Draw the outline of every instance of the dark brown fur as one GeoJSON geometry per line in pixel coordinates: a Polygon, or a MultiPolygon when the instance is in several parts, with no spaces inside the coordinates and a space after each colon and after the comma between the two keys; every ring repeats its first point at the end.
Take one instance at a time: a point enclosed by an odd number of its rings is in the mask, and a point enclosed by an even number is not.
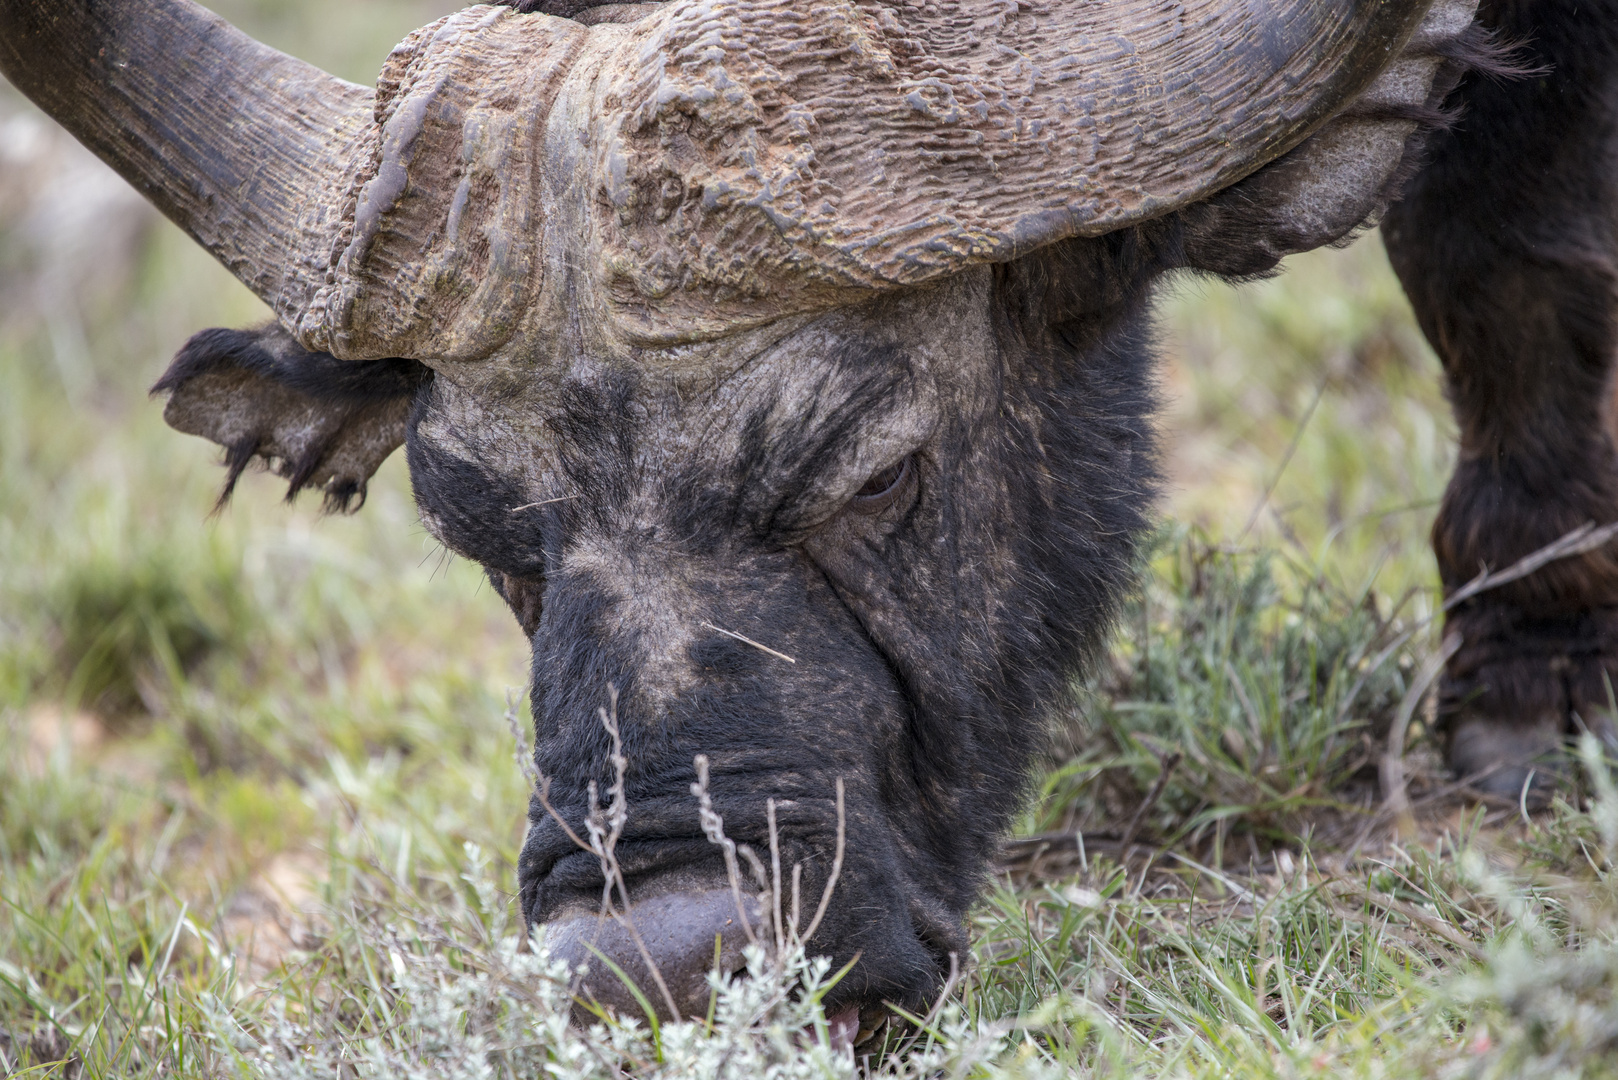
{"type": "MultiPolygon", "coordinates": [[[[1441,358],[1460,431],[1460,460],[1433,530],[1434,549],[1447,593],[1489,568],[1499,570],[1583,524],[1618,521],[1618,458],[1613,437],[1613,364],[1618,334],[1618,5],[1608,0],[1487,0],[1479,20],[1500,38],[1523,42],[1524,59],[1536,72],[1510,80],[1470,74],[1445,103],[1460,121],[1433,140],[1427,165],[1383,226],[1390,254],[1425,332],[1441,358]]],[[[1486,593],[1450,614],[1448,630],[1462,639],[1443,684],[1445,715],[1531,719],[1548,711],[1596,725],[1608,702],[1607,678],[1618,671],[1618,557],[1610,548],[1552,564],[1527,578],[1486,593]]]]}

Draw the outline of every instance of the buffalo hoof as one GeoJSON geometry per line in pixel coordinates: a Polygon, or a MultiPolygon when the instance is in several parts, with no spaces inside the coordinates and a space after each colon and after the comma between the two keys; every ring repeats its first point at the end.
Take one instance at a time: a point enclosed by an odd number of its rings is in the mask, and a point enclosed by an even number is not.
{"type": "Polygon", "coordinates": [[[1467,714],[1451,722],[1446,759],[1455,775],[1486,795],[1511,800],[1524,800],[1531,808],[1545,806],[1567,770],[1563,750],[1565,718],[1558,713],[1544,712],[1525,723],[1519,719],[1467,714]]]}
{"type": "Polygon", "coordinates": [[[1572,771],[1565,745],[1583,730],[1591,730],[1614,747],[1613,687],[1618,684],[1618,607],[1603,607],[1555,617],[1534,615],[1511,603],[1477,601],[1449,615],[1445,633],[1459,635],[1462,644],[1448,662],[1440,691],[1439,718],[1447,739],[1447,761],[1457,778],[1487,794],[1541,808],[1572,771]]]}

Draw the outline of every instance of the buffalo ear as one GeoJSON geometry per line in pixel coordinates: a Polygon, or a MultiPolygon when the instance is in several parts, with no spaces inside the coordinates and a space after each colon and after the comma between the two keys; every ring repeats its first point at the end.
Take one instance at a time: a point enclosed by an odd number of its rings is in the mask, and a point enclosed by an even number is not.
{"type": "Polygon", "coordinates": [[[412,359],[340,361],[326,353],[308,352],[276,323],[256,330],[209,329],[191,337],[151,392],[170,395],[163,415],[171,428],[206,438],[224,447],[228,476],[218,506],[226,504],[242,472],[256,456],[289,482],[288,502],[306,487],[322,490],[327,511],[348,512],[363,504],[367,482],[386,457],[403,443],[411,405],[421,387],[431,378],[431,369],[412,359]]]}
{"type": "Polygon", "coordinates": [[[1180,212],[1187,265],[1235,278],[1268,275],[1286,255],[1350,241],[1363,229],[1375,224],[1423,164],[1427,137],[1458,119],[1445,100],[1468,71],[1502,81],[1539,73],[1520,58],[1518,46],[1500,41],[1484,27],[1471,23],[1476,5],[1469,0],[1438,0],[1407,50],[1361,96],[1304,142],[1236,184],[1180,212]]]}

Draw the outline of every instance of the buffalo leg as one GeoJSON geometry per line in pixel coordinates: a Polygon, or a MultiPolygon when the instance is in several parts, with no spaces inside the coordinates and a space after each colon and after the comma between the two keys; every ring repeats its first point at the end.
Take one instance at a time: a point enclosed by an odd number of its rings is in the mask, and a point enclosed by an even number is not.
{"type": "MultiPolygon", "coordinates": [[[[1506,80],[1475,72],[1466,77],[1449,100],[1462,111],[1453,127],[1433,137],[1427,164],[1383,225],[1390,256],[1426,335],[1440,356],[1459,429],[1459,460],[1433,529],[1433,546],[1447,596],[1488,568],[1499,570],[1585,523],[1618,521],[1618,415],[1615,411],[1614,363],[1618,332],[1618,0],[1492,0],[1479,13],[1501,42],[1517,42],[1539,73],[1506,80]]],[[[1440,686],[1440,719],[1452,768],[1497,795],[1546,797],[1565,736],[1584,724],[1613,742],[1612,687],[1618,684],[1618,550],[1611,546],[1556,562],[1515,583],[1484,592],[1448,613],[1446,632],[1461,639],[1440,686]]]]}

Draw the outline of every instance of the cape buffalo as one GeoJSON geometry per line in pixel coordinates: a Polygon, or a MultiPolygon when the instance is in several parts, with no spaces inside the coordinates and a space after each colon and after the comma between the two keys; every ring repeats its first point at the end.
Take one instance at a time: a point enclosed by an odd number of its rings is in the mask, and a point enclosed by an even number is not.
{"type": "MultiPolygon", "coordinates": [[[[187,0],[0,0],[0,69],[248,284],[276,314],[265,329],[199,333],[159,383],[171,425],[223,445],[231,484],[254,458],[347,511],[385,455],[404,444],[422,522],[448,547],[482,564],[532,643],[536,759],[551,805],[533,804],[519,874],[524,915],[580,960],[605,885],[602,861],[570,836],[611,825],[641,940],[609,928],[598,946],[630,972],[662,971],[664,1013],[700,1011],[719,934],[728,968],[750,919],[692,797],[699,755],[727,836],[765,853],[775,817],[782,861],[812,900],[831,875],[843,798],[847,861],[810,947],[854,968],[826,1001],[845,1026],[891,1000],[914,1008],[941,985],[997,840],[1018,804],[1047,710],[1061,701],[1107,635],[1155,483],[1148,300],[1155,280],[1178,269],[1248,277],[1371,222],[1408,186],[1385,226],[1394,262],[1445,365],[1462,428],[1462,459],[1433,535],[1449,590],[1586,522],[1618,518],[1613,393],[1618,2],[1609,0],[1226,0],[692,0],[601,6],[562,0],[470,7],[414,33],[389,56],[373,93],[257,44],[187,0]],[[590,816],[618,794],[627,818],[590,816]]],[[[1618,639],[1618,557],[1601,547],[1456,607],[1443,710],[1454,768],[1515,795],[1573,722],[1599,726],[1618,639]]],[[[634,1007],[615,981],[595,981],[604,1002],[634,1007]]]]}

